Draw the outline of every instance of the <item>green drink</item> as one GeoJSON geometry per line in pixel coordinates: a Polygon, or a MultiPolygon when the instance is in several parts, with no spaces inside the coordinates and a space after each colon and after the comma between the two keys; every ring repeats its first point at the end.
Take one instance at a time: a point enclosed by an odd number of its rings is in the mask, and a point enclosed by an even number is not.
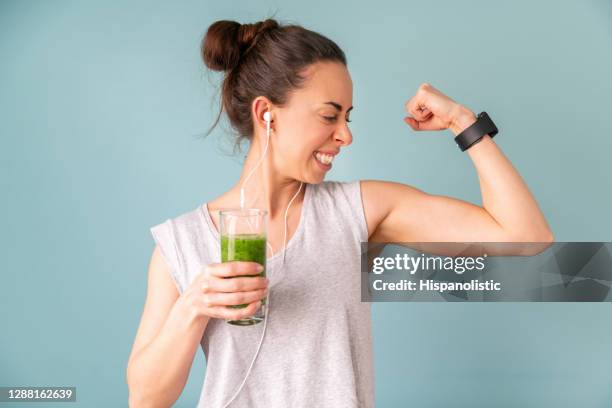
{"type": "MultiPolygon", "coordinates": [[[[244,234],[232,236],[221,236],[221,262],[234,261],[249,261],[256,262],[263,266],[264,270],[260,273],[255,275],[240,275],[236,277],[249,276],[266,276],[266,237],[255,234],[244,234]]],[[[248,304],[242,304],[240,305],[233,305],[228,307],[235,308],[243,308],[248,306],[248,304]]],[[[265,304],[265,299],[263,299],[261,304],[265,304]]]]}
{"type": "MultiPolygon", "coordinates": [[[[266,276],[266,269],[267,224],[266,211],[255,209],[241,209],[236,210],[220,210],[220,230],[221,262],[242,261],[257,262],[265,268],[262,272],[254,275],[243,275],[235,277],[266,276]]],[[[253,316],[235,320],[227,320],[231,324],[245,326],[257,324],[265,319],[265,297],[260,308],[253,316]]],[[[237,309],[246,308],[248,304],[228,305],[229,308],[237,309]]]]}

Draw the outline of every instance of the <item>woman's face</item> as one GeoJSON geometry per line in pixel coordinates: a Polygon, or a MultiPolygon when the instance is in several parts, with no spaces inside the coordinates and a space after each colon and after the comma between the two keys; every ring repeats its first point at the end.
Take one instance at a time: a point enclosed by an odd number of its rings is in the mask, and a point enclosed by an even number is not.
{"type": "Polygon", "coordinates": [[[332,162],[342,158],[338,155],[343,147],[352,144],[352,134],[348,127],[349,116],[352,108],[352,82],[349,72],[343,64],[335,62],[318,62],[308,67],[305,71],[306,79],[303,87],[291,93],[287,104],[283,107],[274,109],[274,127],[275,133],[273,161],[275,167],[283,174],[307,183],[316,184],[322,182],[326,174],[332,168],[332,162]]]}

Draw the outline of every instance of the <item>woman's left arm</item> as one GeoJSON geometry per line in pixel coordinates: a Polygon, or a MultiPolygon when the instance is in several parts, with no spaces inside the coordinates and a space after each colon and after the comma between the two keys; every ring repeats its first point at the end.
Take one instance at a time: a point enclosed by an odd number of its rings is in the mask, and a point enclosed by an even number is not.
{"type": "MultiPolygon", "coordinates": [[[[517,171],[489,136],[485,135],[482,140],[473,145],[466,151],[473,162],[478,174],[482,198],[482,207],[459,199],[438,195],[432,195],[410,186],[398,183],[372,180],[361,181],[362,195],[370,240],[374,242],[552,242],[554,237],[535,199],[517,171]]],[[[450,129],[456,136],[477,120],[472,111],[454,101],[426,82],[407,103],[406,108],[410,115],[404,119],[415,131],[450,129]]]]}

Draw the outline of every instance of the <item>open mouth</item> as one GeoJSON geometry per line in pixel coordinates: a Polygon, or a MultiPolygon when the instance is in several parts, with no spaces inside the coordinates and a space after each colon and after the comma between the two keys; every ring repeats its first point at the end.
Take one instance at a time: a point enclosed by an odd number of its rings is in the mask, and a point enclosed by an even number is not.
{"type": "Polygon", "coordinates": [[[323,153],[316,151],[313,154],[317,161],[327,166],[331,164],[334,158],[334,155],[323,153]]]}

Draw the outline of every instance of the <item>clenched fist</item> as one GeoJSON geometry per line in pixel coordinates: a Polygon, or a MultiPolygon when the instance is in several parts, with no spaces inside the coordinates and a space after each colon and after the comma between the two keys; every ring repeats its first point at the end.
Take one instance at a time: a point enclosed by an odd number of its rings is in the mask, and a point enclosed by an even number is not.
{"type": "Polygon", "coordinates": [[[439,130],[450,129],[456,136],[476,121],[476,117],[472,111],[450,98],[428,83],[423,83],[419,88],[414,96],[407,102],[405,106],[410,116],[405,117],[404,120],[413,129],[418,131],[429,130],[439,130]]]}

